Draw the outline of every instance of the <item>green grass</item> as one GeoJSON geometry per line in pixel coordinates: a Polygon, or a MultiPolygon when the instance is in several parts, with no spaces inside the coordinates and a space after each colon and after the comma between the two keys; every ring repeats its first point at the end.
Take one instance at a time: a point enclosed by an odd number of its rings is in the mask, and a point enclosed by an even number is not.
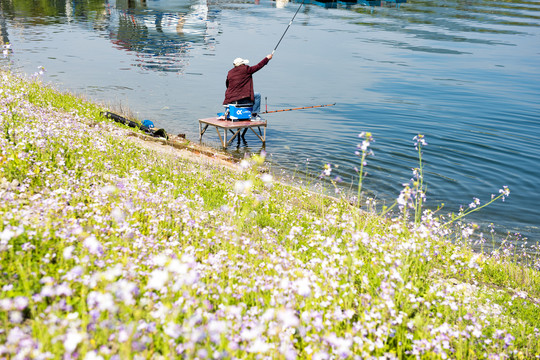
{"type": "MultiPolygon", "coordinates": [[[[504,247],[493,252],[474,252],[462,234],[450,231],[443,219],[422,210],[423,184],[420,177],[400,203],[413,205],[394,218],[371,212],[361,212],[349,202],[281,184],[257,170],[265,161],[260,155],[251,159],[247,170],[237,172],[217,165],[201,165],[176,156],[163,156],[134,144],[127,135],[132,130],[101,117],[102,107],[6,73],[2,73],[0,132],[0,340],[0,357],[101,358],[276,358],[385,358],[416,359],[539,358],[540,349],[539,258],[504,247]]],[[[462,220],[466,213],[453,216],[452,225],[462,220]]]]}

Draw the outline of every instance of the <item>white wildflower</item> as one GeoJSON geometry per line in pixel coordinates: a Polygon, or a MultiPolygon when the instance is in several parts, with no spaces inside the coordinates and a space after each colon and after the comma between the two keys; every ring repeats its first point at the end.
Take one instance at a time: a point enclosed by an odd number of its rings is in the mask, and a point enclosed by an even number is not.
{"type": "Polygon", "coordinates": [[[158,290],[162,289],[168,280],[169,276],[168,271],[156,269],[156,270],[152,271],[147,286],[148,288],[158,290]]]}
{"type": "Polygon", "coordinates": [[[63,343],[65,351],[69,354],[73,353],[77,347],[79,343],[83,340],[83,335],[78,332],[74,330],[70,330],[66,335],[63,343]]]}

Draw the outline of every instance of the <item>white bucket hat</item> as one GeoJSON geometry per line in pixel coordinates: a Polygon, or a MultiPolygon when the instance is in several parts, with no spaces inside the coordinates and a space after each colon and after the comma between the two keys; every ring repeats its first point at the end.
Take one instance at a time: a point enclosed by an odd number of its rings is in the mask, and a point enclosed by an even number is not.
{"type": "Polygon", "coordinates": [[[235,60],[234,58],[233,64],[235,67],[238,66],[243,65],[247,65],[249,62],[249,60],[240,58],[236,58],[235,60]]]}

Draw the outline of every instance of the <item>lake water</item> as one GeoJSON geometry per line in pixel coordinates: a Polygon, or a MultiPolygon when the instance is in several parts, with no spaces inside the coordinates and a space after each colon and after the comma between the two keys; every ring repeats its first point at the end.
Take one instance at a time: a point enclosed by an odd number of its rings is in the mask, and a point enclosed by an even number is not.
{"type": "MultiPolygon", "coordinates": [[[[255,75],[255,88],[263,94],[263,106],[269,110],[334,103],[333,107],[268,114],[267,151],[274,167],[303,177],[306,169],[315,177],[327,162],[338,167],[335,172],[347,183],[353,181],[359,160],[354,154],[360,131],[373,132],[375,156],[368,159],[364,189],[381,201],[394,200],[418,163],[412,139],[418,133],[424,134],[429,145],[424,149],[425,181],[428,186],[428,206],[445,203],[445,211],[455,211],[478,197],[484,203],[505,184],[512,190],[509,198],[472,215],[469,220],[484,224],[495,223],[498,233],[519,232],[533,242],[540,241],[540,0],[493,1],[410,1],[399,5],[388,3],[375,7],[328,8],[311,4],[302,7],[268,66],[255,75]]],[[[33,74],[40,65],[46,69],[44,81],[93,99],[127,107],[141,119],[149,119],[172,134],[185,133],[190,140],[198,141],[198,118],[212,116],[221,111],[226,75],[236,57],[249,58],[254,65],[273,49],[300,4],[277,1],[119,0],[53,1],[1,0],[1,42],[11,44],[12,51],[0,63],[20,73],[33,74]]],[[[260,151],[260,144],[253,134],[246,142],[227,150],[236,155],[260,151]]],[[[217,135],[213,131],[204,136],[205,142],[218,147],[217,135]]]]}

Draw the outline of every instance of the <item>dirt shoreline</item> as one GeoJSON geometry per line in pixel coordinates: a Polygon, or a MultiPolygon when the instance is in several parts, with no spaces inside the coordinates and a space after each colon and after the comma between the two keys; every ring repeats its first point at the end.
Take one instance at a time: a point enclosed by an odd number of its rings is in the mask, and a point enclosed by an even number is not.
{"type": "Polygon", "coordinates": [[[169,139],[153,137],[136,131],[130,131],[127,136],[134,142],[140,146],[157,152],[167,156],[176,156],[207,165],[221,165],[233,170],[240,171],[239,164],[240,160],[235,158],[216,149],[200,144],[196,144],[182,137],[175,135],[169,135],[169,139]]]}

